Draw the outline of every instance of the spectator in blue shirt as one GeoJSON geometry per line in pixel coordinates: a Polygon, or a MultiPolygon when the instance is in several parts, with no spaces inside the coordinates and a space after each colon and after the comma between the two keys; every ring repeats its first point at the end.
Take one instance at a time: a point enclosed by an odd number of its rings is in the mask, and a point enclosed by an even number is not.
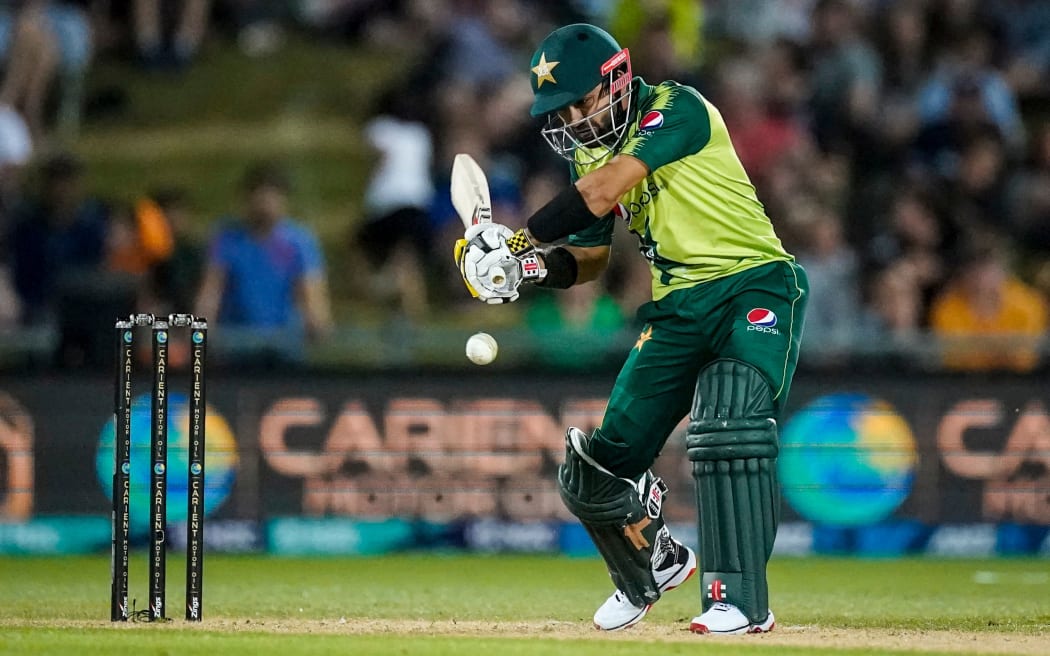
{"type": "Polygon", "coordinates": [[[244,183],[246,202],[243,216],[224,221],[210,242],[207,262],[197,303],[197,314],[213,319],[220,326],[239,330],[237,343],[248,350],[263,350],[287,357],[296,357],[304,337],[318,338],[330,332],[332,323],[324,260],[315,234],[289,216],[287,211],[289,183],[283,170],[270,162],[253,166],[247,173],[244,183]]]}

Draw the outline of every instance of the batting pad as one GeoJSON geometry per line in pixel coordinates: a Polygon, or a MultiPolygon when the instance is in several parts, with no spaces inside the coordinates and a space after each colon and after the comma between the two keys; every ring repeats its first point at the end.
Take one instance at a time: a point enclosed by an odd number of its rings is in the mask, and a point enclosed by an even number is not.
{"type": "Polygon", "coordinates": [[[647,472],[636,482],[614,476],[586,454],[586,435],[571,427],[566,436],[566,455],[564,464],[559,467],[558,478],[560,495],[567,508],[580,520],[603,557],[615,586],[638,608],[658,601],[660,594],[652,570],[651,561],[657,535],[664,524],[662,516],[662,497],[665,489],[661,480],[647,472]]]}
{"type": "Polygon", "coordinates": [[[766,620],[769,609],[766,565],[771,554],[779,519],[779,491],[776,474],[778,444],[771,388],[757,370],[747,363],[731,360],[717,360],[706,367],[699,376],[686,439],[687,452],[692,463],[698,501],[702,608],[706,611],[716,601],[734,604],[755,624],[766,620]]]}

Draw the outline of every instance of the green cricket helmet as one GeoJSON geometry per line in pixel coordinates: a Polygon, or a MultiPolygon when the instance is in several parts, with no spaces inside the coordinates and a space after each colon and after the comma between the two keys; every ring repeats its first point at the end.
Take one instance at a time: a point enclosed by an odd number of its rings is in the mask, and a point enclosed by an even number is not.
{"type": "Polygon", "coordinates": [[[577,150],[584,162],[595,162],[612,153],[620,143],[628,127],[633,85],[629,52],[620,46],[612,36],[596,26],[581,23],[562,27],[554,31],[543,40],[532,57],[530,81],[535,98],[529,113],[534,117],[548,115],[547,125],[542,131],[542,135],[555,152],[569,160],[577,159],[577,150]],[[582,99],[600,85],[602,89],[598,109],[569,123],[557,112],[582,99]]]}

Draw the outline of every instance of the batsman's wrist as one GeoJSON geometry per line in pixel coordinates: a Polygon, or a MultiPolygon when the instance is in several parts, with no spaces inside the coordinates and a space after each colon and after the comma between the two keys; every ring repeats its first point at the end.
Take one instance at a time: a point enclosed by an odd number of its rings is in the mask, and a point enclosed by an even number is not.
{"type": "Polygon", "coordinates": [[[548,276],[548,271],[543,260],[538,251],[533,251],[521,257],[516,258],[520,261],[522,273],[521,281],[531,283],[540,283],[548,276]]]}
{"type": "Polygon", "coordinates": [[[575,284],[578,276],[578,263],[572,253],[563,247],[556,247],[543,254],[545,276],[536,282],[541,286],[556,289],[567,289],[575,284]]]}
{"type": "Polygon", "coordinates": [[[511,236],[507,238],[506,243],[511,255],[519,259],[523,259],[528,253],[534,253],[536,249],[525,228],[523,228],[515,231],[511,236]]]}

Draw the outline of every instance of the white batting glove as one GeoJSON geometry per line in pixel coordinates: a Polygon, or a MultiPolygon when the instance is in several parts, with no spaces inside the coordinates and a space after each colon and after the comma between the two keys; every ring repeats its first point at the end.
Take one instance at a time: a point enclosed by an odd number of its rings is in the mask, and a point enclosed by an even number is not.
{"type": "Polygon", "coordinates": [[[518,287],[521,281],[520,262],[510,254],[505,240],[515,234],[509,228],[500,224],[478,224],[467,229],[463,239],[457,241],[454,253],[466,286],[473,296],[487,303],[496,304],[515,301],[519,296],[518,287]]]}
{"type": "Polygon", "coordinates": [[[538,282],[545,277],[546,271],[533,245],[524,230],[512,231],[507,227],[500,224],[478,224],[470,227],[456,247],[456,257],[468,289],[475,297],[490,303],[512,302],[519,297],[518,287],[524,282],[538,282]]]}

